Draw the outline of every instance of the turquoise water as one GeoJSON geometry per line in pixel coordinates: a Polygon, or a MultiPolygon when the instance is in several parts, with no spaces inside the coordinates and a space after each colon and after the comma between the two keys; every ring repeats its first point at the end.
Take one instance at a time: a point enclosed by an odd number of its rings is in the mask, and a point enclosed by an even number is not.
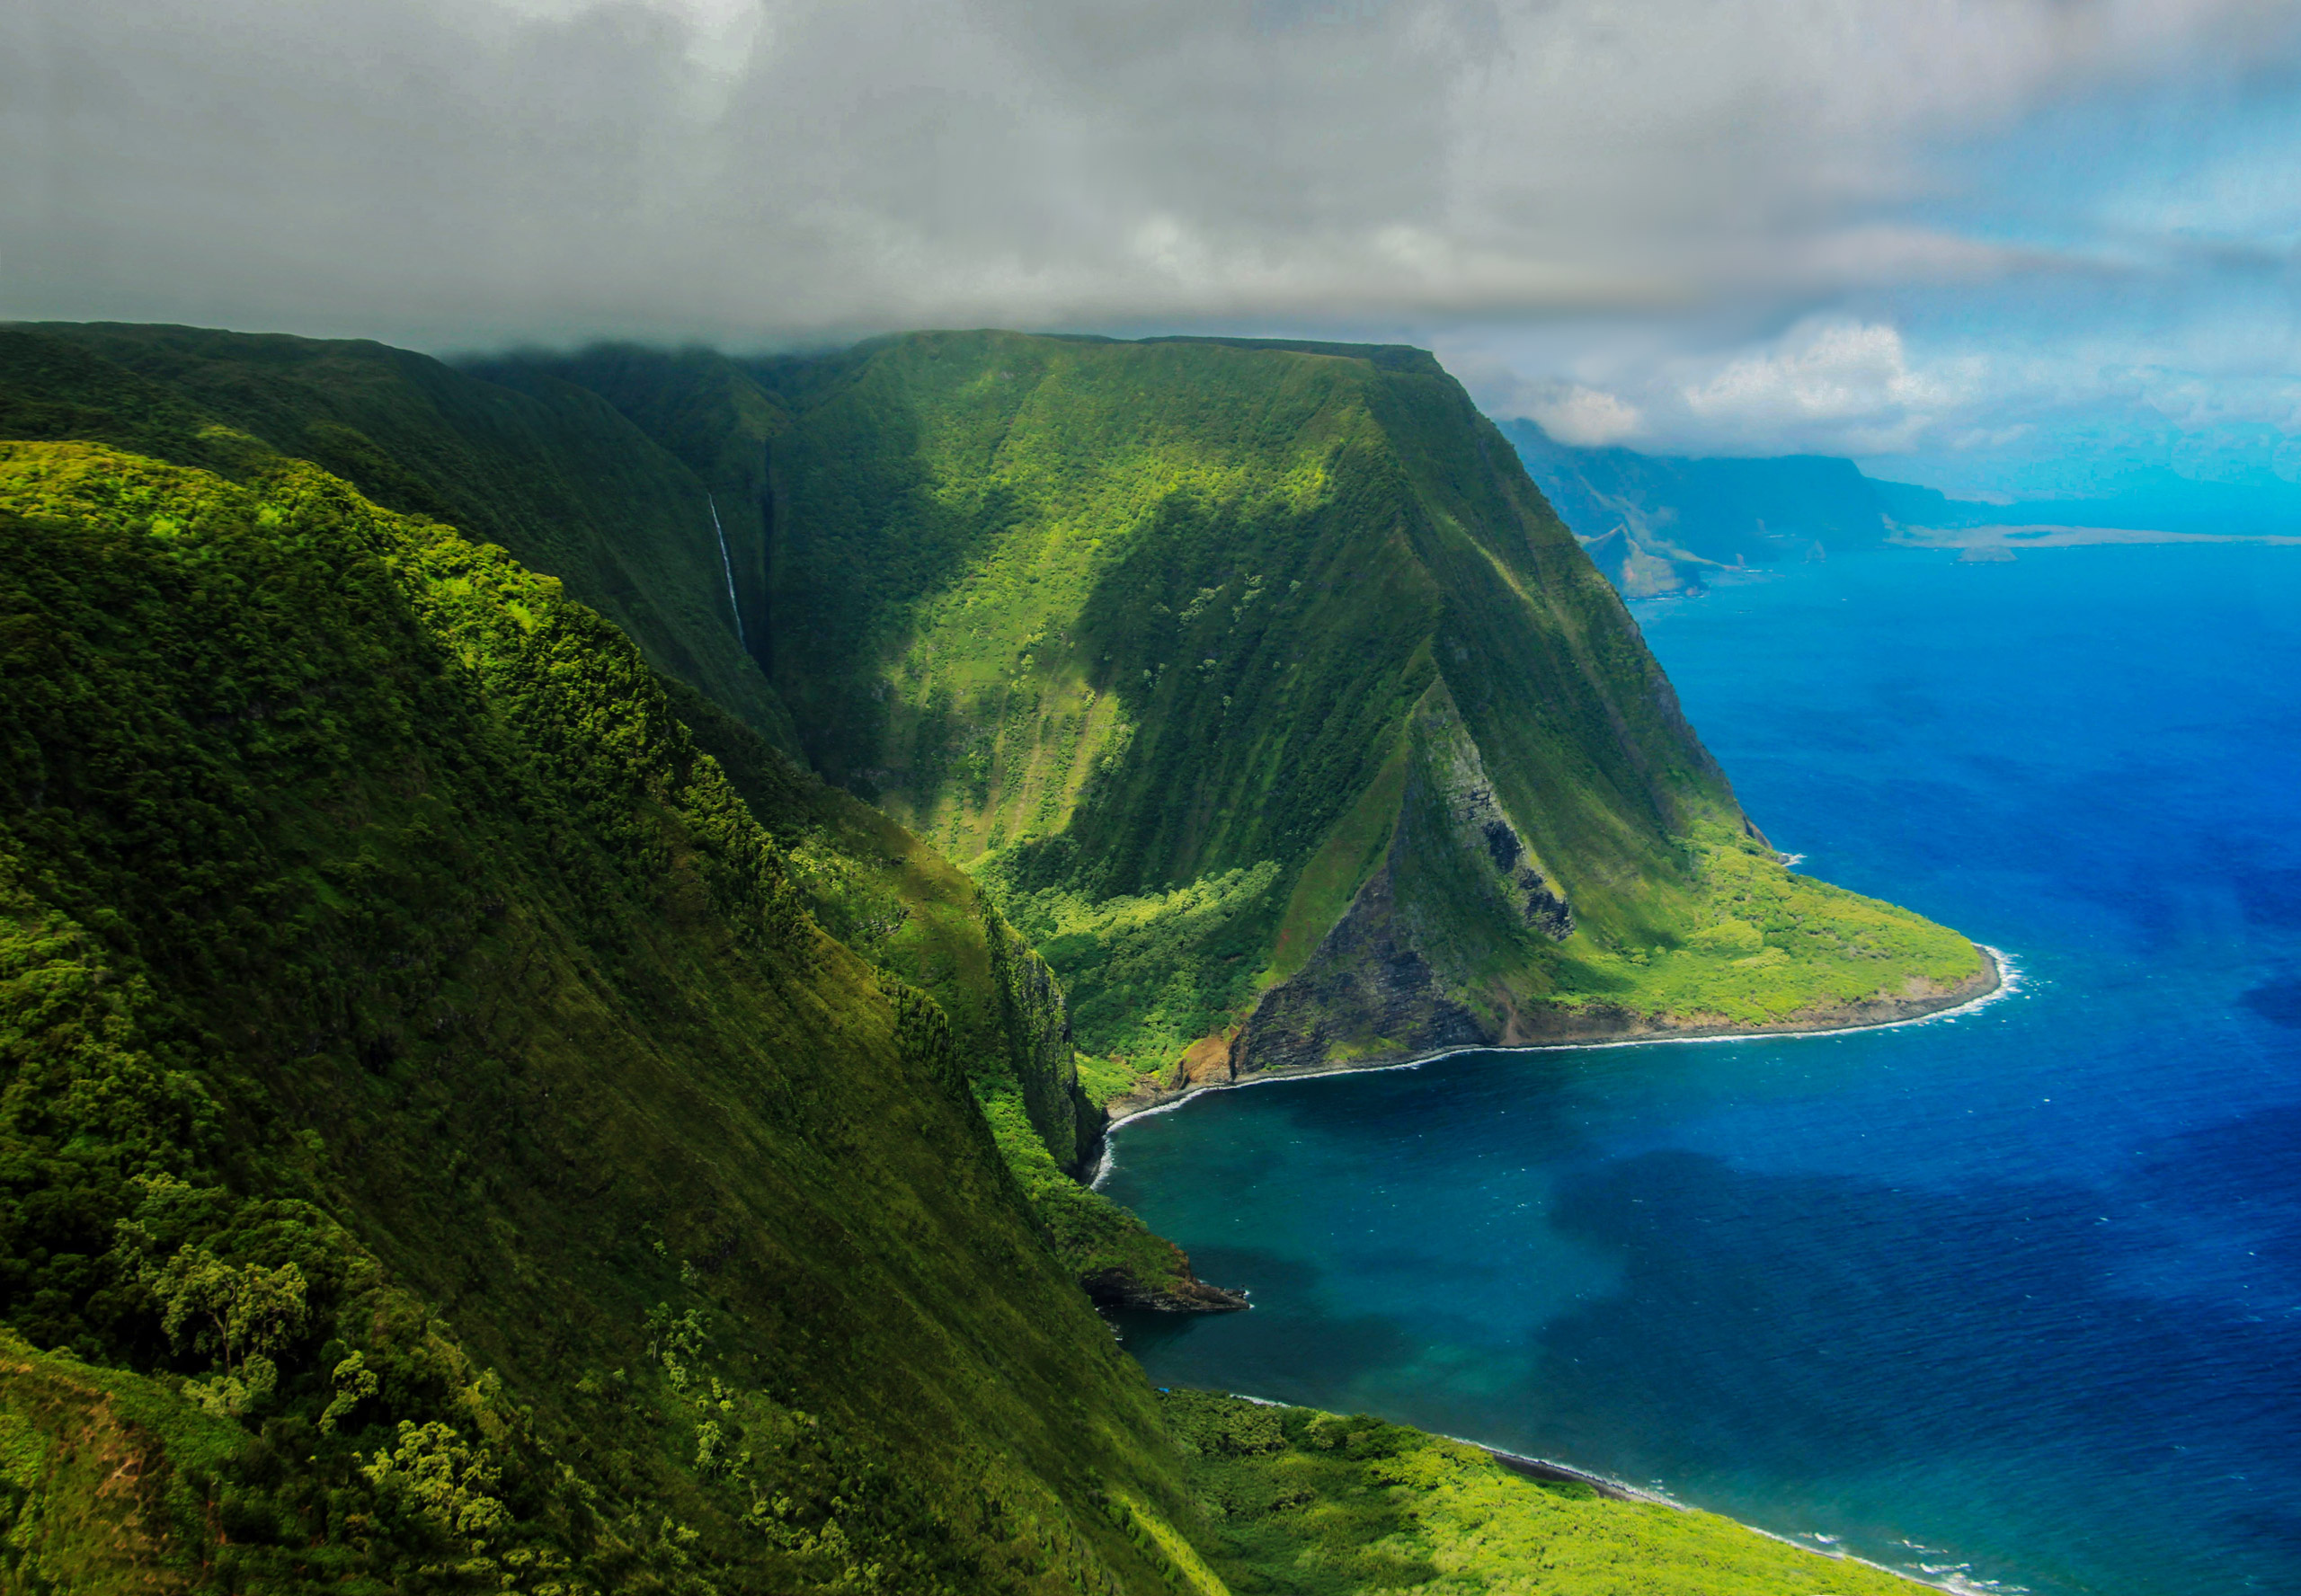
{"type": "Polygon", "coordinates": [[[1203,1277],[1252,1290],[1253,1313],[1183,1321],[1133,1317],[1121,1329],[1155,1379],[1381,1414],[1610,1474],[1763,1527],[1961,1585],[2126,1596],[2301,1590],[2301,550],[2208,546],[2043,550],[1994,566],[1917,551],[1841,560],[1638,611],[1641,625],[1757,823],[1817,875],[1916,908],[2014,955],[2019,989],[1969,1015],[1898,1029],[1818,1038],[1455,1057],[1408,1069],[1280,1083],[1204,1095],[1121,1129],[1106,1189],[1190,1250],[1203,1277]]]}

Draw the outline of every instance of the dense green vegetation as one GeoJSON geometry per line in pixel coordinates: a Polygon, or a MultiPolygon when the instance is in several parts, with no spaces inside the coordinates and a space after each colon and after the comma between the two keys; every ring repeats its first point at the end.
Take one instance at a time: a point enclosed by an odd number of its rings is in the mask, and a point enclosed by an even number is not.
{"type": "Polygon", "coordinates": [[[1787,873],[1747,828],[1618,606],[1442,372],[1417,351],[927,334],[813,361],[611,351],[458,373],[395,350],[159,329],[1,330],[0,519],[0,1589],[1082,1592],[1863,1590],[1847,1570],[1707,1519],[1527,1484],[1466,1449],[1377,1423],[1150,1392],[1078,1287],[1111,1300],[1221,1307],[1173,1247],[1076,1183],[1109,1100],[1182,1058],[1246,1060],[1257,1037],[1346,1062],[1461,1026],[1514,1038],[1546,1024],[1781,1020],[1962,980],[1971,948],[1909,915],[1787,873]],[[692,520],[718,503],[744,608],[692,520]]]}
{"type": "MultiPolygon", "coordinates": [[[[93,326],[0,332],[0,431],[101,439],[231,473],[247,436],[344,474],[381,502],[450,520],[504,546],[629,627],[654,662],[966,868],[1061,977],[1091,1090],[1071,1108],[1068,1061],[1015,1076],[1027,1119],[1056,1169],[1072,1167],[1101,1102],[1188,1060],[1199,1073],[1389,1057],[1444,1042],[1535,1040],[1645,1026],[1815,1023],[1939,1000],[1982,978],[1979,954],[1939,928],[1809,882],[1798,886],[1799,931],[1755,964],[1713,947],[1719,872],[1772,868],[1623,609],[1496,432],[1429,356],[1409,350],[1173,339],[1134,343],[995,333],[909,334],[822,358],[751,360],[610,348],[568,359],[502,359],[461,371],[374,345],[93,326]]],[[[908,903],[907,918],[811,904],[834,935],[922,918],[924,881],[840,846],[813,879],[908,903]]],[[[1017,1174],[1058,1202],[1036,1149],[1008,1138],[1017,1174]]],[[[903,961],[903,935],[882,950],[909,979],[972,961],[903,961]]],[[[986,1033],[972,1061],[1030,1054],[986,1033]]],[[[924,980],[948,1009],[968,1000],[924,980]]]]}
{"type": "MultiPolygon", "coordinates": [[[[317,470],[287,464],[244,484],[85,445],[0,446],[0,725],[9,784],[0,818],[0,1301],[17,1333],[57,1355],[149,1371],[133,1399],[53,1398],[173,1459],[136,1554],[241,1589],[1096,1589],[1156,1586],[1158,1565],[1096,1504],[1116,1488],[1166,1514],[1170,1466],[1148,1395],[1029,1219],[956,1064],[940,1010],[817,930],[792,863],[688,734],[637,652],[559,585],[437,525],[380,512],[317,470]]],[[[8,1380],[8,1436],[49,1423],[34,1384],[8,1380]]]]}
{"type": "MultiPolygon", "coordinates": [[[[867,807],[803,774],[767,745],[796,746],[788,718],[756,665],[738,648],[704,483],[596,396],[557,378],[508,368],[506,386],[384,345],[109,324],[0,330],[0,434],[98,440],[237,477],[277,468],[283,454],[319,463],[384,504],[449,520],[561,577],[579,598],[620,621],[669,676],[665,689],[794,860],[794,879],[817,923],[863,957],[930,992],[955,1024],[954,1048],[985,1104],[1004,1155],[1082,1275],[1133,1301],[1195,1291],[1179,1253],[1071,1178],[1101,1125],[1100,1111],[1077,1094],[1062,998],[966,880],[867,807]]],[[[736,483],[721,516],[751,587],[762,560],[753,492],[736,483]]],[[[708,412],[764,425],[738,398],[708,412]]],[[[705,356],[685,363],[706,377],[722,363],[705,356]]],[[[680,438],[676,418],[648,417],[680,438]]]]}
{"type": "Polygon", "coordinates": [[[1189,1488],[1213,1530],[1201,1544],[1208,1569],[1238,1596],[1336,1596],[1373,1590],[1442,1593],[1506,1592],[1540,1596],[1879,1596],[1912,1590],[1906,1582],[1868,1566],[1769,1540],[1717,1516],[1653,1503],[1607,1499],[1580,1481],[1536,1479],[1509,1470],[1483,1450],[1363,1416],[1349,1417],[1179,1390],[1160,1398],[1169,1423],[1187,1451],[1189,1488]]]}
{"type": "MultiPolygon", "coordinates": [[[[446,521],[555,577],[632,636],[656,667],[698,687],[771,740],[795,747],[789,718],[739,641],[706,490],[693,474],[597,395],[561,381],[536,380],[519,389],[483,380],[424,356],[365,341],[320,341],[165,326],[44,324],[0,329],[0,437],[102,441],[158,458],[234,473],[256,451],[306,458],[352,483],[377,504],[446,521]]],[[[733,581],[740,591],[756,589],[763,555],[756,534],[736,512],[725,519],[733,581]]]]}
{"type": "Polygon", "coordinates": [[[1094,1092],[1115,1095],[1183,1060],[1218,1071],[1392,1056],[1438,1042],[1522,1041],[1646,1025],[1826,1021],[1856,1006],[1931,1000],[1980,975],[1980,955],[1953,934],[1782,873],[1756,839],[1621,605],[1496,433],[1429,356],[1411,350],[937,332],[884,340],[822,359],[735,362],[622,350],[488,368],[496,379],[591,386],[730,499],[755,498],[770,549],[762,655],[813,765],[964,863],[1062,978],[1094,1092]],[[1798,935],[1775,930],[1777,957],[1739,963],[1714,945],[1725,875],[1762,898],[1796,891],[1798,935]]]}
{"type": "Polygon", "coordinates": [[[1181,1252],[1078,1179],[1094,1153],[1104,1121],[1097,1095],[1081,1086],[1063,999],[1048,969],[969,878],[882,813],[806,774],[693,690],[665,684],[681,717],[789,856],[792,881],[818,924],[871,963],[929,993],[948,1018],[954,1047],[993,1137],[1042,1227],[1069,1266],[1099,1299],[1143,1307],[1226,1308],[1236,1305],[1197,1282],[1181,1252]]]}
{"type": "Polygon", "coordinates": [[[1710,1016],[1733,1024],[1771,1024],[1790,1020],[1807,1007],[1850,1007],[1870,1000],[1897,976],[1913,993],[1950,988],[1974,972],[1974,949],[1959,935],[1888,905],[1779,868],[1772,853],[1746,838],[1715,829],[1696,835],[1701,904],[1697,927],[1678,944],[1591,953],[1572,983],[1580,1002],[1614,1004],[1645,1015],[1710,1016]]]}

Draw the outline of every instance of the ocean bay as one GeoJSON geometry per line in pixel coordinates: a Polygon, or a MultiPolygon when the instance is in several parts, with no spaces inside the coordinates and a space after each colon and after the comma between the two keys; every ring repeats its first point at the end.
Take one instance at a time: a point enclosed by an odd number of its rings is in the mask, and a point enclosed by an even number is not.
{"type": "Polygon", "coordinates": [[[2290,825],[2301,767],[2301,561],[2279,548],[2062,548],[1981,567],[1917,551],[1843,559],[1636,610],[1694,723],[1759,825],[1817,875],[1914,908],[2012,955],[2017,989],[1972,1014],[1888,1031],[1741,1042],[1460,1055],[1415,1068],[1215,1093],[1121,1130],[1106,1189],[1190,1251],[1204,1278],[1251,1290],[1255,1312],[1194,1322],[1131,1317],[1124,1334],[1156,1379],[1388,1416],[1604,1473],[1772,1530],[1941,1579],[2054,1593],[2217,1592],[2301,1587],[2301,850],[2290,825]]]}

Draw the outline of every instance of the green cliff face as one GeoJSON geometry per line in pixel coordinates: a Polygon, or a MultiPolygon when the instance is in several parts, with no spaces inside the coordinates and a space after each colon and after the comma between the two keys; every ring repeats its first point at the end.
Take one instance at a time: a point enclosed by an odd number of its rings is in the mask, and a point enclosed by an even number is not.
{"type": "MultiPolygon", "coordinates": [[[[554,377],[516,371],[496,384],[385,346],[157,327],[0,328],[0,434],[98,440],[234,475],[272,469],[285,455],[326,466],[387,505],[453,521],[565,581],[572,593],[620,621],[662,671],[682,714],[800,862],[797,882],[816,920],[863,958],[927,989],[955,1022],[955,1046],[1012,1168],[1078,1272],[1106,1296],[1150,1306],[1235,1307],[1196,1283],[1180,1253],[1072,1179],[1100,1130],[1102,1113],[1079,1093],[1062,995],[973,885],[869,807],[798,772],[776,749],[796,748],[795,732],[762,673],[737,643],[737,616],[726,602],[730,568],[741,590],[755,585],[760,561],[755,493],[736,485],[720,516],[706,483],[593,394],[554,377]],[[732,554],[724,564],[713,525],[722,525],[732,554]]],[[[729,398],[686,359],[677,402],[751,439],[766,402],[729,398]]],[[[641,410],[647,421],[689,448],[673,409],[641,410]]]]}
{"type": "Polygon", "coordinates": [[[1955,978],[1963,943],[1901,912],[1787,874],[1750,835],[1622,614],[1442,374],[1417,353],[928,335],[803,363],[608,354],[464,374],[378,347],[106,327],[1,332],[0,583],[0,1589],[591,1592],[1361,1591],[1421,1571],[1483,1581],[1592,1545],[1654,1589],[1815,1588],[1822,1564],[1718,1523],[1542,1492],[1460,1450],[1381,1424],[1152,1396],[1078,1287],[1113,1300],[1225,1307],[1172,1246],[1074,1182],[1111,1098],[1195,1044],[1208,1068],[1346,1061],[1447,1037],[1872,1006],[1955,978]],[[691,510],[718,502],[725,564],[697,555],[691,510]],[[708,598],[734,568],[741,617],[708,598]]]}
{"type": "Polygon", "coordinates": [[[0,1247],[10,1322],[31,1344],[155,1371],[109,1415],[24,1399],[11,1424],[129,1423],[163,1475],[136,1536],[155,1571],[220,1560],[234,1588],[799,1589],[849,1582],[903,1589],[1154,1589],[1159,1567],[1099,1504],[1122,1489],[1150,1515],[1178,1511],[1150,1395],[1038,1234],[976,1108],[937,1006],[824,935],[806,914],[805,860],[777,844],[683,726],[636,650],[562,587],[438,526],[379,511],[314,468],[284,462],[243,483],[87,445],[0,444],[0,737],[9,772],[0,818],[0,1247]]]}
{"type": "Polygon", "coordinates": [[[0,329],[0,437],[96,440],[189,464],[231,469],[244,447],[224,434],[252,436],[271,449],[322,466],[385,507],[442,520],[559,579],[639,643],[652,664],[699,687],[781,747],[796,746],[787,715],[740,643],[729,586],[742,593],[757,582],[758,547],[732,542],[724,563],[707,492],[692,474],[599,396],[561,382],[537,381],[520,389],[484,382],[423,356],[365,341],[319,341],[164,326],[51,324],[0,329]]]}
{"type": "Polygon", "coordinates": [[[1784,872],[1742,814],[1620,602],[1528,480],[1514,452],[1428,356],[1408,349],[913,334],[817,360],[721,364],[616,350],[522,371],[594,386],[736,501],[753,498],[768,571],[755,643],[813,765],[966,864],[1063,979],[1091,1087],[1115,1095],[1158,1070],[1168,1082],[1391,1059],[1440,1045],[1885,1018],[1968,994],[1991,978],[1979,953],[1955,934],[1784,872]]]}

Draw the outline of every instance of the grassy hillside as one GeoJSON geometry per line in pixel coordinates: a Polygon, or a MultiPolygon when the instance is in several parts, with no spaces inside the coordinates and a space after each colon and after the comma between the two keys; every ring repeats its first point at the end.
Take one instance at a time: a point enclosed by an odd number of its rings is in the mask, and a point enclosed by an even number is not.
{"type": "MultiPolygon", "coordinates": [[[[975,1107],[937,1006],[816,928],[794,865],[687,733],[636,651],[559,585],[440,527],[378,510],[330,476],[293,463],[242,483],[89,445],[0,445],[0,1311],[31,1346],[62,1350],[4,1382],[18,1521],[40,1435],[77,1435],[126,1460],[144,1498],[102,1502],[159,1587],[199,1577],[236,1590],[1145,1590],[1168,1577],[1138,1527],[1183,1512],[1150,1396],[1036,1229],[975,1107]]],[[[56,1583],[104,1555],[86,1481],[64,1475],[31,1543],[56,1583]]]]}
{"type": "Polygon", "coordinates": [[[1550,1596],[1911,1596],[1910,1583],[1857,1563],[1818,1556],[1755,1534],[1721,1518],[1657,1503],[1607,1499],[1580,1481],[1536,1479],[1515,1473],[1482,1450],[1362,1416],[1348,1417],[1181,1390],[1161,1397],[1170,1424],[1187,1452],[1189,1489],[1211,1526],[1202,1543],[1205,1570],[1230,1591],[1329,1596],[1373,1590],[1550,1596]]]}
{"type": "Polygon", "coordinates": [[[795,746],[788,717],[742,646],[729,590],[757,588],[760,545],[733,522],[724,563],[704,484],[599,396],[564,383],[538,379],[515,391],[421,355],[364,341],[320,341],[167,326],[47,324],[0,329],[0,437],[102,441],[180,463],[229,469],[213,436],[218,427],[253,437],[277,452],[318,464],[384,506],[446,521],[555,577],[631,635],[657,667],[699,687],[774,741],[795,746]]]}
{"type": "Polygon", "coordinates": [[[598,389],[730,496],[757,494],[769,550],[762,656],[817,770],[877,804],[969,869],[1063,978],[1091,1088],[1394,1057],[1433,1045],[1892,1016],[1973,991],[1991,979],[1978,953],[1954,933],[1782,871],[1737,805],[1619,600],[1531,483],[1510,448],[1429,357],[1413,350],[937,332],[881,341],[829,359],[738,363],[619,350],[529,369],[598,389]]]}
{"type": "MultiPolygon", "coordinates": [[[[670,677],[684,720],[701,730],[758,814],[795,851],[804,900],[819,923],[863,957],[928,989],[955,1022],[955,1045],[1013,1169],[1077,1270],[1104,1295],[1142,1305],[1235,1306],[1198,1285],[1178,1251],[1071,1178],[1102,1124],[1101,1111],[1079,1093],[1062,995],[973,886],[866,805],[798,774],[760,743],[795,748],[795,733],[764,676],[740,647],[712,523],[716,515],[755,587],[760,564],[756,491],[718,483],[724,515],[706,501],[705,483],[592,394],[556,377],[509,369],[505,386],[383,345],[109,324],[0,330],[0,436],[97,439],[240,478],[277,469],[282,452],[324,463],[386,504],[451,521],[560,576],[577,597],[621,621],[670,677]]],[[[771,412],[700,384],[691,404],[752,424],[771,412]]],[[[647,417],[680,440],[676,415],[647,417]]]]}
{"type": "MultiPolygon", "coordinates": [[[[395,513],[151,379],[52,339],[5,350],[31,378],[0,389],[0,429],[109,439],[0,444],[0,1591],[1060,1592],[1866,1590],[1826,1564],[1713,1521],[1529,1486],[1465,1449],[1377,1423],[1150,1392],[1076,1284],[1125,1300],[1198,1290],[1175,1250],[1065,1178],[1124,1069],[1079,1079],[1058,986],[979,886],[899,824],[795,766],[733,714],[666,675],[564,583],[424,515],[395,513]]],[[[1308,862],[1212,865],[1182,887],[1088,891],[1080,863],[1008,849],[1044,873],[1017,900],[1082,909],[1144,967],[1201,982],[1243,925],[1303,973],[1379,880],[1410,907],[1435,846],[1415,829],[1472,827],[1505,904],[1550,927],[1564,912],[1545,875],[1504,866],[1473,791],[1471,717],[1432,673],[1308,862]]],[[[1743,970],[1780,925],[1851,922],[1724,832],[1683,891],[1760,922],[1710,938],[1743,970]]],[[[1658,957],[1641,968],[1656,991],[1719,989],[1658,957]]],[[[1869,935],[1902,935],[1909,918],[1873,904],[1869,935]]]]}

